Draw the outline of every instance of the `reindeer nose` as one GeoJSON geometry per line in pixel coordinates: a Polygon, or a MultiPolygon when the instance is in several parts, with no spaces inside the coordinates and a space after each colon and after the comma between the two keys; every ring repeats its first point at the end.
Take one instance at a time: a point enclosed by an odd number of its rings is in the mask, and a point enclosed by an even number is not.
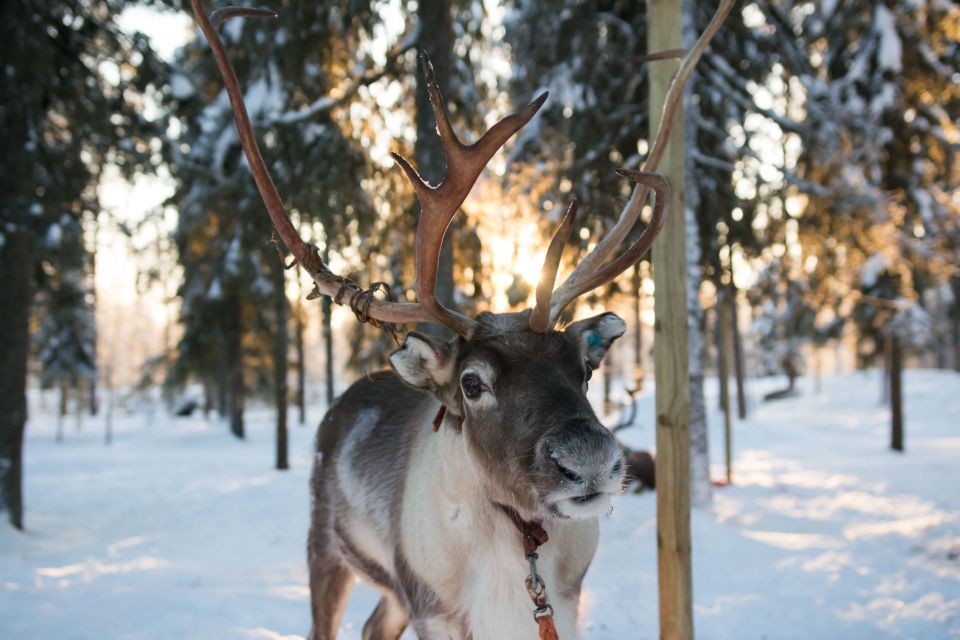
{"type": "Polygon", "coordinates": [[[612,436],[603,427],[585,428],[581,427],[560,440],[553,442],[548,448],[548,455],[560,475],[568,481],[582,485],[602,486],[613,480],[617,481],[623,470],[622,453],[612,436]]]}

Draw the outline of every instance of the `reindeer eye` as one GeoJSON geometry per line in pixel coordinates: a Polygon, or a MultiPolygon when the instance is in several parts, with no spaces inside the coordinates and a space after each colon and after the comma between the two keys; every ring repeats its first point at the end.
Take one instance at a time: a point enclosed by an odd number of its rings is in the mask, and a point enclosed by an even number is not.
{"type": "Polygon", "coordinates": [[[461,385],[465,396],[469,399],[476,399],[482,392],[483,388],[483,384],[478,376],[469,372],[463,376],[461,380],[461,385]]]}

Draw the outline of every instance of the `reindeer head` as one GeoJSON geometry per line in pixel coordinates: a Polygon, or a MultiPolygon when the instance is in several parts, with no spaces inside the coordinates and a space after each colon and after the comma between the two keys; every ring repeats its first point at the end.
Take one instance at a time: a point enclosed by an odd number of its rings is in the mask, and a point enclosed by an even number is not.
{"type": "Polygon", "coordinates": [[[471,337],[445,341],[417,333],[408,334],[402,346],[389,358],[394,369],[404,381],[437,397],[447,409],[448,420],[458,425],[468,453],[493,500],[512,507],[532,518],[594,517],[608,509],[611,497],[622,489],[623,469],[621,449],[610,432],[599,422],[586,397],[588,381],[614,340],[624,333],[625,325],[615,314],[607,313],[571,324],[563,331],[534,332],[530,329],[527,314],[484,314],[480,315],[471,337]]]}

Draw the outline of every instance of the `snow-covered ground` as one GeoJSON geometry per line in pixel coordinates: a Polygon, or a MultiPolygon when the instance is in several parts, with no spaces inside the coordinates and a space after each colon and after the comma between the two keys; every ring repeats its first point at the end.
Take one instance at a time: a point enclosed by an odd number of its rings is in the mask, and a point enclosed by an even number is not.
{"type": "MultiPolygon", "coordinates": [[[[65,444],[54,444],[54,420],[35,409],[26,444],[26,534],[0,526],[0,637],[7,639],[290,639],[303,637],[310,625],[304,548],[308,509],[307,485],[313,427],[292,427],[290,472],[271,471],[273,436],[267,410],[250,415],[248,442],[234,441],[220,422],[135,415],[117,417],[115,444],[103,446],[100,421],[87,420],[79,433],[69,420],[65,444]]],[[[906,455],[888,451],[888,413],[878,405],[879,385],[876,371],[826,379],[819,394],[804,380],[802,396],[757,407],[748,422],[734,422],[735,485],[716,490],[713,511],[693,515],[695,610],[698,637],[706,640],[801,639],[960,638],[960,375],[932,371],[908,371],[906,386],[906,455]]],[[[604,521],[601,548],[586,580],[584,635],[587,640],[657,639],[655,497],[649,493],[620,497],[612,517],[604,521]]],[[[342,638],[356,640],[377,596],[362,586],[355,591],[344,620],[342,638]]],[[[652,446],[652,396],[643,396],[636,427],[622,433],[633,446],[652,446]]],[[[722,461],[722,421],[715,408],[711,413],[712,459],[722,461]]],[[[776,380],[752,383],[753,396],[780,383],[776,380]]]]}

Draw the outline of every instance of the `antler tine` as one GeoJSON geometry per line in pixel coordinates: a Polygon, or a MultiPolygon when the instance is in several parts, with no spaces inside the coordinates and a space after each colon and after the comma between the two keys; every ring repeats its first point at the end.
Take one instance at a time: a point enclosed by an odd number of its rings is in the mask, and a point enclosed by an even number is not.
{"type": "MultiPolygon", "coordinates": [[[[605,262],[626,237],[638,218],[643,204],[647,199],[652,183],[648,178],[638,179],[638,184],[615,224],[599,241],[593,251],[584,258],[554,294],[551,316],[556,321],[565,306],[578,296],[614,278],[631,265],[623,261],[624,256],[633,255],[641,240],[647,242],[648,234],[654,227],[652,219],[650,228],[616,260],[604,266],[605,262]],[[612,264],[623,265],[619,271],[610,268],[612,264]],[[607,280],[599,278],[596,273],[606,274],[607,280]],[[596,284],[588,287],[587,282],[596,284]],[[557,306],[562,299],[563,305],[557,306]]],[[[648,174],[655,171],[665,151],[677,111],[681,103],[685,86],[695,66],[737,0],[723,0],[708,25],[695,44],[683,58],[665,99],[659,127],[648,156],[642,168],[648,174]]],[[[645,61],[672,58],[682,50],[671,50],[640,58],[645,61]]],[[[657,206],[662,202],[664,216],[667,202],[657,192],[656,197],[657,206]]],[[[649,237],[647,249],[655,238],[655,233],[649,237]]],[[[637,254],[634,263],[642,257],[645,249],[637,254]]],[[[636,178],[622,171],[621,175],[632,179],[636,178]]]]}
{"type": "Polygon", "coordinates": [[[229,97],[242,147],[267,212],[282,241],[315,282],[319,293],[330,296],[338,304],[348,303],[357,312],[358,317],[396,324],[434,321],[435,316],[421,305],[413,303],[397,303],[374,299],[372,295],[348,280],[331,272],[322,261],[315,248],[305,242],[294,227],[287,214],[280,196],[267,168],[255,138],[235,71],[226,53],[225,47],[216,30],[228,18],[240,16],[254,17],[277,16],[274,12],[267,10],[227,7],[208,15],[201,0],[191,0],[191,5],[199,26],[209,43],[229,97]]]}
{"type": "Polygon", "coordinates": [[[461,335],[468,335],[475,325],[473,321],[444,307],[437,299],[435,293],[439,255],[446,230],[486,165],[508,139],[528,122],[544,103],[548,95],[546,91],[523,109],[504,118],[490,128],[474,145],[464,146],[453,131],[431,63],[426,53],[421,51],[420,58],[437,124],[437,129],[443,143],[447,161],[446,175],[436,188],[426,183],[409,163],[400,154],[391,154],[413,186],[421,206],[421,214],[416,233],[417,297],[421,305],[443,323],[461,335]]]}
{"type": "Polygon", "coordinates": [[[556,230],[546,253],[541,271],[541,277],[536,290],[536,304],[530,315],[529,322],[530,329],[535,332],[545,332],[554,324],[550,322],[550,310],[554,284],[563,252],[572,230],[578,207],[578,201],[573,199],[559,225],[556,230]]]}
{"type": "Polygon", "coordinates": [[[550,309],[550,326],[555,325],[563,309],[576,298],[614,279],[624,271],[636,263],[650,248],[666,222],[666,211],[670,195],[670,188],[665,178],[659,174],[621,169],[616,172],[623,177],[641,184],[654,191],[654,208],[649,225],[643,232],[621,255],[567,287],[558,290],[554,295],[554,300],[550,309]]]}
{"type": "Polygon", "coordinates": [[[223,7],[223,8],[215,10],[208,15],[213,25],[215,30],[219,30],[220,26],[228,19],[234,17],[266,17],[275,18],[279,15],[274,11],[265,9],[237,7],[223,7]]]}

